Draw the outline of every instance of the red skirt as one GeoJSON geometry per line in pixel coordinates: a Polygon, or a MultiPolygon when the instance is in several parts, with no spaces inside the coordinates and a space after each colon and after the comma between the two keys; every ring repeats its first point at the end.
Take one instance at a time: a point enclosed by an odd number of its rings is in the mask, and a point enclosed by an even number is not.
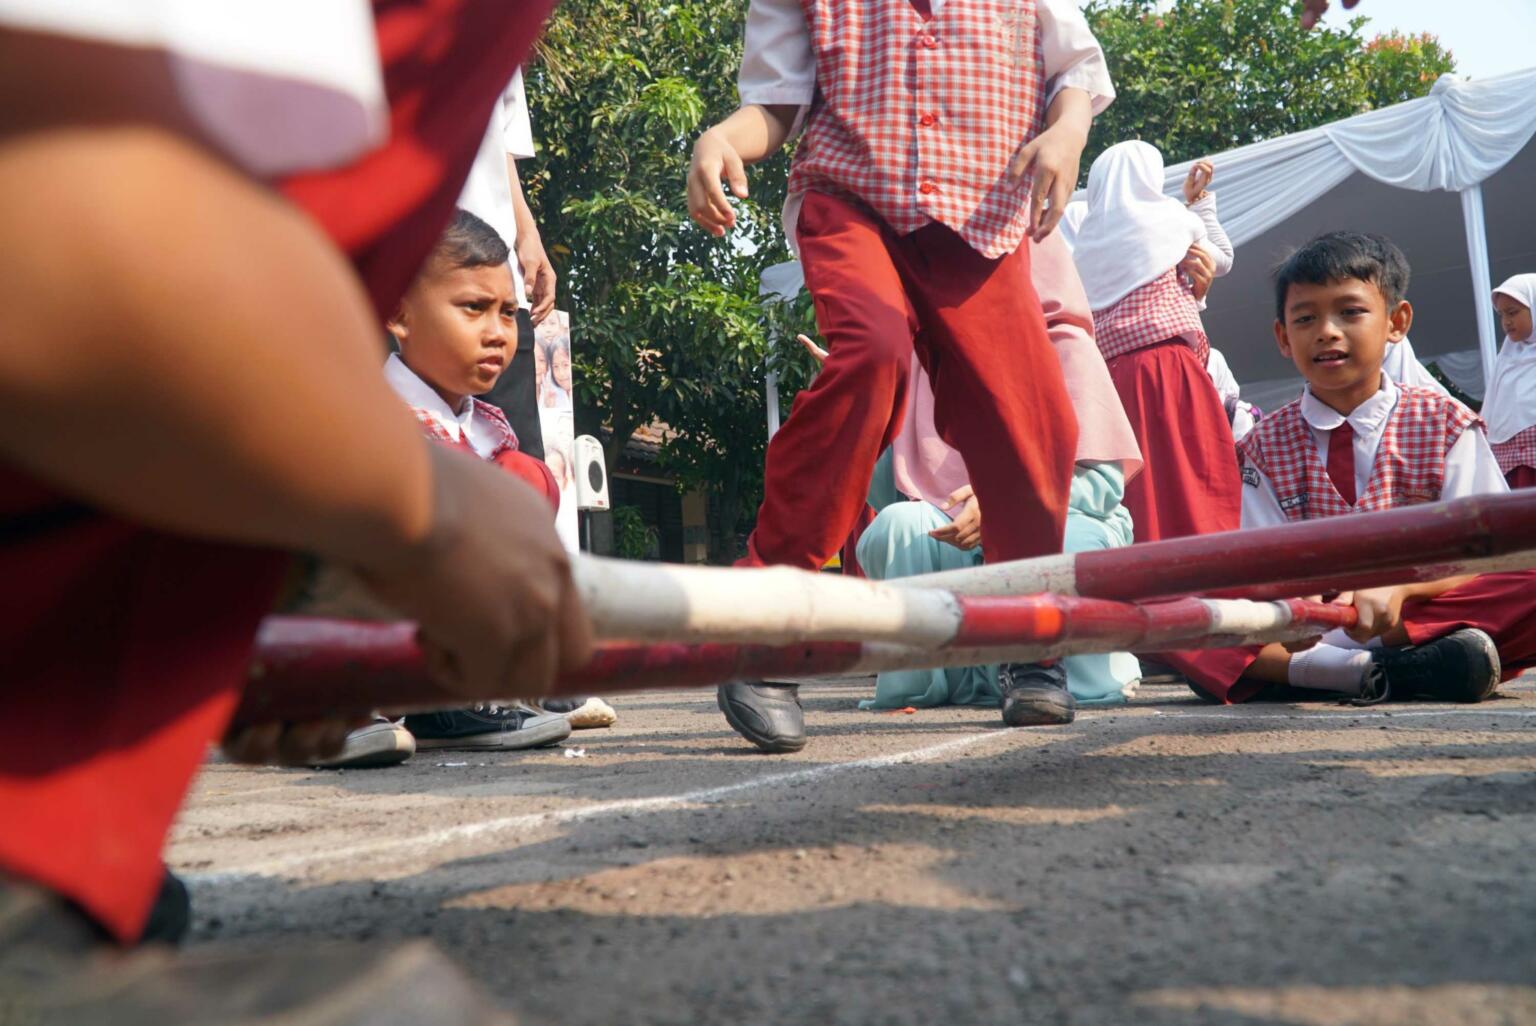
{"type": "MultiPolygon", "coordinates": [[[[1235,530],[1241,526],[1241,481],[1230,423],[1217,391],[1193,350],[1181,341],[1172,340],[1110,359],[1108,369],[1142,451],[1143,471],[1127,484],[1123,503],[1132,516],[1136,543],[1235,530]]],[[[1189,679],[1196,692],[1216,702],[1246,701],[1262,690],[1263,685],[1238,680],[1260,651],[1257,646],[1239,649],[1168,651],[1155,656],[1189,679]]]]}
{"type": "Polygon", "coordinates": [[[1511,490],[1536,487],[1536,467],[1521,465],[1510,469],[1504,476],[1511,490]]]}
{"type": "Polygon", "coordinates": [[[1536,570],[1486,574],[1434,598],[1404,603],[1403,624],[1413,644],[1422,644],[1462,628],[1478,628],[1490,635],[1498,649],[1505,680],[1536,664],[1536,570]]]}

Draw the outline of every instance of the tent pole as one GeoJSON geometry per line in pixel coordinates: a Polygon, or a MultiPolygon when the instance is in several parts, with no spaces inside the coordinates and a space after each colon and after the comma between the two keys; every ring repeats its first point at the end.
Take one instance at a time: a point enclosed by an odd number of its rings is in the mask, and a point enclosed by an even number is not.
{"type": "Polygon", "coordinates": [[[1480,184],[1475,184],[1460,192],[1473,289],[1485,391],[1490,387],[1497,352],[1497,342],[1491,309],[1491,296],[1492,288],[1487,246],[1485,214],[1480,184]]]}
{"type": "Polygon", "coordinates": [[[771,440],[778,430],[780,425],[778,378],[776,371],[770,370],[766,373],[765,384],[765,392],[767,415],[767,424],[768,438],[771,440]]]}

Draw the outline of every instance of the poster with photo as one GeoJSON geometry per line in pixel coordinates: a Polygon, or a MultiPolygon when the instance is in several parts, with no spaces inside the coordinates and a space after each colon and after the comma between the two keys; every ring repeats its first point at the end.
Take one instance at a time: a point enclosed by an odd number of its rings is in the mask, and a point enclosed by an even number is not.
{"type": "Polygon", "coordinates": [[[569,550],[574,551],[579,547],[579,530],[574,483],[575,473],[573,454],[574,431],[570,321],[567,311],[555,310],[536,327],[534,352],[536,391],[546,462],[560,487],[561,499],[556,526],[558,535],[569,550]]]}

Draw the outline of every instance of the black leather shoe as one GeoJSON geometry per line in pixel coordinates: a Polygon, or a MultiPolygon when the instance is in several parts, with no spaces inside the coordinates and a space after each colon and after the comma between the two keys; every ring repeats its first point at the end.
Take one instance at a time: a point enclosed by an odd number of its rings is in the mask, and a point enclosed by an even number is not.
{"type": "Polygon", "coordinates": [[[1373,664],[1364,682],[1361,696],[1353,701],[1358,705],[1375,704],[1388,699],[1401,700],[1420,698],[1451,702],[1474,703],[1484,700],[1496,690],[1501,676],[1501,664],[1496,646],[1489,635],[1479,629],[1465,628],[1420,646],[1380,649],[1372,653],[1373,664]]]}
{"type": "Polygon", "coordinates": [[[1000,665],[999,670],[1000,704],[1005,725],[1012,727],[1069,724],[1075,719],[1076,703],[1067,688],[1066,671],[1061,661],[1049,665],[1017,663],[1000,665]]]}
{"type": "Polygon", "coordinates": [[[722,685],[717,692],[717,703],[730,725],[742,736],[764,751],[771,753],[789,753],[802,749],[806,743],[803,709],[799,699],[797,685],[773,684],[760,681],[722,685]]]}

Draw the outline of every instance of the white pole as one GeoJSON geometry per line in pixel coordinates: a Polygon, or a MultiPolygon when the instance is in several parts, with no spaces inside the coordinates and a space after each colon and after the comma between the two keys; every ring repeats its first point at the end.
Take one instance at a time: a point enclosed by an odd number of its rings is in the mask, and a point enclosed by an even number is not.
{"type": "Polygon", "coordinates": [[[780,427],[779,400],[777,384],[778,379],[776,371],[770,370],[766,374],[765,384],[768,438],[771,440],[780,427]]]}
{"type": "Polygon", "coordinates": [[[1491,309],[1491,277],[1488,256],[1484,208],[1480,184],[1475,184],[1460,192],[1474,296],[1474,305],[1477,315],[1479,345],[1483,370],[1485,395],[1490,384],[1497,355],[1497,339],[1491,309]]]}

